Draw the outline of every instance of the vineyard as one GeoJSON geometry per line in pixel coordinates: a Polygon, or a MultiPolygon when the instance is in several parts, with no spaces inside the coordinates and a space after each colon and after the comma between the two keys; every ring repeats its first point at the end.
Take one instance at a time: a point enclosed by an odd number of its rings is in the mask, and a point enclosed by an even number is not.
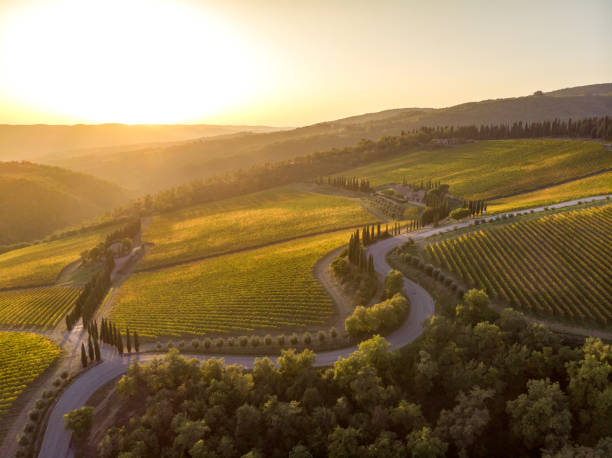
{"type": "Polygon", "coordinates": [[[582,177],[588,174],[612,168],[612,156],[601,143],[574,140],[533,139],[529,140],[505,140],[481,141],[450,148],[413,152],[397,158],[346,171],[346,175],[367,176],[374,186],[391,183],[402,183],[404,177],[409,183],[426,179],[435,179],[449,185],[453,195],[468,199],[490,199],[494,197],[523,193],[546,186],[550,186],[565,180],[582,177]]]}
{"type": "Polygon", "coordinates": [[[488,212],[493,213],[504,212],[531,207],[549,205],[553,203],[567,201],[590,196],[612,194],[612,171],[600,174],[539,190],[514,196],[496,200],[489,205],[488,212]]]}
{"type": "Polygon", "coordinates": [[[66,312],[70,309],[80,293],[80,289],[72,287],[57,286],[55,287],[44,287],[21,290],[15,290],[0,292],[0,325],[14,327],[28,326],[49,327],[55,327],[66,312]]]}
{"type": "Polygon", "coordinates": [[[0,332],[0,380],[0,420],[8,412],[11,406],[23,390],[41,374],[60,354],[60,349],[49,340],[39,335],[26,333],[0,332]]]}
{"type": "Polygon", "coordinates": [[[166,214],[155,216],[143,236],[143,240],[154,243],[154,246],[144,259],[141,268],[149,268],[196,259],[200,257],[220,254],[306,235],[374,222],[375,218],[352,200],[342,197],[294,191],[286,188],[280,188],[222,201],[205,204],[166,214]]]}
{"type": "Polygon", "coordinates": [[[346,243],[350,234],[346,230],[333,233],[315,236],[252,250],[154,271],[134,274],[120,289],[109,317],[123,330],[128,326],[143,336],[170,335],[239,332],[268,328],[297,327],[324,324],[329,320],[333,312],[333,303],[313,276],[313,266],[319,259],[333,249],[346,243]]]}
{"type": "Polygon", "coordinates": [[[106,232],[110,232],[115,228],[111,227],[103,230],[68,237],[49,242],[42,243],[0,254],[0,289],[19,287],[37,286],[54,283],[64,267],[80,258],[80,254],[83,250],[91,248],[104,239],[106,232]]]}
{"type": "Polygon", "coordinates": [[[482,288],[492,295],[515,307],[543,315],[553,315],[572,320],[586,320],[606,325],[612,321],[612,246],[609,241],[612,230],[612,204],[552,215],[495,228],[473,232],[454,238],[432,243],[426,246],[427,256],[435,263],[459,276],[468,286],[482,288]]]}

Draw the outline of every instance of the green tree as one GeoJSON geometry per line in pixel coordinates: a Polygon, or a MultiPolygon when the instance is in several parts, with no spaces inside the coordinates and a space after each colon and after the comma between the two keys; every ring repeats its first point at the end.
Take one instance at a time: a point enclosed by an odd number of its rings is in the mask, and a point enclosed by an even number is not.
{"type": "Polygon", "coordinates": [[[92,425],[94,408],[90,406],[86,406],[76,409],[64,415],[64,417],[66,428],[71,430],[77,439],[83,439],[89,431],[92,425]]]}
{"type": "Polygon", "coordinates": [[[569,410],[567,398],[561,389],[558,382],[551,383],[549,379],[542,380],[528,380],[527,385],[527,393],[522,394],[512,401],[507,402],[507,411],[510,418],[510,424],[512,432],[516,437],[521,438],[526,448],[535,450],[545,447],[555,449],[563,446],[571,431],[571,414],[569,410]]]}
{"type": "Polygon", "coordinates": [[[138,353],[140,348],[138,335],[137,331],[134,331],[134,347],[136,352],[138,353]]]}
{"type": "Polygon", "coordinates": [[[87,367],[88,363],[87,355],[85,349],[84,343],[82,343],[81,346],[81,359],[82,367],[85,368],[87,367]]]}
{"type": "Polygon", "coordinates": [[[126,328],[126,342],[127,352],[130,353],[131,353],[132,348],[131,337],[130,333],[129,328],[126,328]]]}
{"type": "Polygon", "coordinates": [[[409,451],[409,455],[413,458],[434,458],[447,456],[446,455],[448,444],[434,435],[429,427],[425,426],[419,429],[413,431],[406,437],[407,448],[409,451]]]}
{"type": "Polygon", "coordinates": [[[392,269],[388,273],[384,280],[384,284],[383,299],[392,298],[395,294],[403,292],[403,275],[397,270],[392,269]]]}
{"type": "Polygon", "coordinates": [[[92,363],[94,361],[95,357],[95,351],[92,343],[91,334],[88,338],[88,351],[89,359],[92,363]]]}

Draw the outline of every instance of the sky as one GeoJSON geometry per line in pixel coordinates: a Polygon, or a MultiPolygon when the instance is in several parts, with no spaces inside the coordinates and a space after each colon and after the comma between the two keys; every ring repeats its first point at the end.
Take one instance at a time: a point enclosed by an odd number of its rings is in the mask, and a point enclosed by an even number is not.
{"type": "Polygon", "coordinates": [[[442,107],[470,101],[518,96],[579,85],[612,82],[612,0],[554,1],[378,1],[202,0],[0,0],[0,123],[29,124],[37,123],[60,124],[117,122],[128,123],[193,123],[297,126],[369,112],[406,107],[442,107]]]}

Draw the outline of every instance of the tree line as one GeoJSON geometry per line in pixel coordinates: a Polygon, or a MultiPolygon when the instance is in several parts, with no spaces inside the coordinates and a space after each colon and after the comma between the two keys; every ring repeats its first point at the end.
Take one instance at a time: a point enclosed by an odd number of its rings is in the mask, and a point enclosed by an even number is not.
{"type": "Polygon", "coordinates": [[[469,210],[469,215],[473,216],[476,215],[481,215],[486,212],[488,204],[485,200],[464,200],[462,204],[462,208],[469,210]]]}
{"type": "Polygon", "coordinates": [[[370,193],[372,190],[369,180],[366,178],[349,177],[341,176],[333,176],[335,177],[328,176],[326,181],[323,177],[319,177],[314,181],[319,185],[326,183],[331,186],[345,188],[354,191],[366,193],[370,193]]]}
{"type": "Polygon", "coordinates": [[[569,119],[565,120],[557,119],[550,121],[517,122],[504,124],[480,125],[421,127],[419,130],[437,138],[472,140],[480,140],[520,138],[563,137],[575,138],[612,139],[612,119],[607,116],[604,117],[594,117],[575,120],[569,119]]]}

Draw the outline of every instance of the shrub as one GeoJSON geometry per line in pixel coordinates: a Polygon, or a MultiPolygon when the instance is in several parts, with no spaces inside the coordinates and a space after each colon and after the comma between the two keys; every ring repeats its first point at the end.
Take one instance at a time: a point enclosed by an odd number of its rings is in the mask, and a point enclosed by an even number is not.
{"type": "Polygon", "coordinates": [[[38,409],[34,408],[28,412],[28,418],[34,422],[36,422],[38,421],[40,417],[40,413],[38,409]]]}
{"type": "Polygon", "coordinates": [[[444,283],[446,286],[450,286],[453,281],[452,278],[448,277],[446,277],[444,281],[444,283]]]}
{"type": "Polygon", "coordinates": [[[231,337],[227,339],[227,346],[230,347],[234,347],[236,343],[236,342],[235,338],[231,337]]]}
{"type": "Polygon", "coordinates": [[[310,333],[309,332],[305,332],[302,337],[302,342],[306,345],[310,345],[312,341],[312,337],[310,333]]]}
{"type": "Polygon", "coordinates": [[[241,336],[239,339],[239,343],[241,347],[246,347],[248,343],[248,337],[246,336],[241,336]]]}
{"type": "Polygon", "coordinates": [[[156,346],[157,350],[161,350],[162,348],[162,344],[161,342],[157,342],[156,346]]]}
{"type": "Polygon", "coordinates": [[[338,257],[332,262],[331,267],[334,273],[339,279],[344,280],[348,275],[350,271],[349,267],[344,258],[338,257]]]}
{"type": "Polygon", "coordinates": [[[42,410],[47,404],[44,400],[40,399],[35,402],[35,407],[42,410]]]}
{"type": "Polygon", "coordinates": [[[430,264],[426,264],[428,265],[425,265],[425,271],[428,275],[432,275],[434,267],[430,264]]]}
{"type": "Polygon", "coordinates": [[[204,348],[208,349],[211,348],[212,344],[212,342],[210,338],[205,338],[203,342],[203,344],[204,348]]]}
{"type": "Polygon", "coordinates": [[[454,220],[459,220],[468,217],[470,214],[470,210],[467,208],[456,208],[450,212],[450,218],[454,220]]]}
{"type": "Polygon", "coordinates": [[[61,384],[61,379],[55,379],[52,384],[54,385],[52,386],[59,387],[61,384]]]}
{"type": "Polygon", "coordinates": [[[338,335],[338,333],[335,327],[332,327],[330,330],[330,336],[332,339],[336,339],[338,335]]]}
{"type": "Polygon", "coordinates": [[[29,422],[25,425],[24,430],[27,433],[31,433],[35,430],[35,426],[33,423],[29,422]]]}
{"type": "Polygon", "coordinates": [[[384,280],[384,284],[383,299],[392,297],[396,294],[402,292],[403,288],[403,277],[401,273],[397,270],[392,269],[388,273],[384,280]]]}
{"type": "Polygon", "coordinates": [[[282,334],[276,337],[277,344],[282,347],[285,343],[285,336],[282,334]]]}
{"type": "Polygon", "coordinates": [[[289,338],[289,343],[292,345],[297,345],[297,344],[299,340],[297,334],[293,333],[289,338]]]}
{"type": "Polygon", "coordinates": [[[44,390],[42,394],[42,397],[46,399],[51,398],[53,394],[51,390],[44,390]]]}
{"type": "Polygon", "coordinates": [[[260,340],[259,336],[255,335],[251,337],[251,345],[256,348],[257,347],[260,345],[260,340]]]}
{"type": "Polygon", "coordinates": [[[398,293],[390,299],[374,305],[368,308],[361,306],[356,307],[353,313],[345,322],[345,329],[351,337],[359,337],[387,331],[396,327],[401,323],[404,317],[409,311],[409,304],[408,299],[398,293]]]}
{"type": "Polygon", "coordinates": [[[200,344],[199,340],[197,339],[193,339],[191,343],[193,349],[196,350],[197,350],[200,344]]]}
{"type": "Polygon", "coordinates": [[[324,331],[320,330],[319,330],[317,334],[317,338],[319,342],[319,343],[323,344],[326,339],[326,335],[324,331]]]}
{"type": "Polygon", "coordinates": [[[25,434],[21,434],[18,439],[18,444],[22,446],[27,446],[30,442],[28,438],[25,434]]]}
{"type": "Polygon", "coordinates": [[[174,347],[174,345],[172,341],[169,341],[167,344],[167,350],[169,350],[174,347]]]}
{"type": "Polygon", "coordinates": [[[61,378],[65,380],[66,379],[67,379],[69,375],[68,371],[62,371],[60,375],[61,378]]]}
{"type": "Polygon", "coordinates": [[[185,344],[184,340],[181,340],[178,344],[178,348],[181,349],[183,349],[185,345],[185,344]]]}
{"type": "Polygon", "coordinates": [[[271,335],[268,334],[264,337],[263,342],[264,340],[264,345],[268,346],[272,345],[273,340],[271,335]]]}
{"type": "Polygon", "coordinates": [[[214,342],[216,348],[222,348],[224,344],[224,340],[221,338],[216,338],[214,342]]]}

